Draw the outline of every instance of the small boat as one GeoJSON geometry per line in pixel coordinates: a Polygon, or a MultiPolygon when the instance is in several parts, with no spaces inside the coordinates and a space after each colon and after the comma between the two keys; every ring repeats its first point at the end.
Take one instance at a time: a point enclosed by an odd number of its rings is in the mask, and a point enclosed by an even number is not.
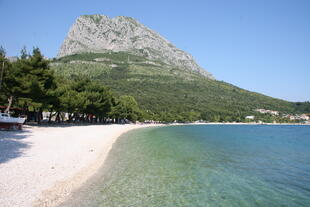
{"type": "Polygon", "coordinates": [[[21,130],[22,128],[22,124],[25,122],[26,118],[16,117],[11,117],[10,114],[6,113],[0,113],[0,129],[5,129],[7,130],[11,129],[16,130],[16,129],[21,130]]]}

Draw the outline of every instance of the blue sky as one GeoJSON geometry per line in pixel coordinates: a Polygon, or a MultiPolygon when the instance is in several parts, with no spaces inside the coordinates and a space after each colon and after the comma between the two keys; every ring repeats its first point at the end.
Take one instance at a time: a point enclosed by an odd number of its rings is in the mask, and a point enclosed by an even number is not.
{"type": "Polygon", "coordinates": [[[135,0],[128,1],[124,0],[92,0],[85,1],[59,0],[29,0],[25,1],[11,0],[0,0],[0,44],[6,49],[8,57],[19,55],[21,48],[25,45],[30,51],[33,46],[38,46],[46,57],[55,57],[70,27],[78,16],[85,14],[104,14],[110,17],[121,16],[130,16],[159,33],[179,48],[189,52],[201,66],[212,73],[219,80],[231,83],[242,88],[274,97],[292,101],[310,101],[310,1],[304,0],[199,0],[184,1],[164,0],[151,1],[135,0]]]}

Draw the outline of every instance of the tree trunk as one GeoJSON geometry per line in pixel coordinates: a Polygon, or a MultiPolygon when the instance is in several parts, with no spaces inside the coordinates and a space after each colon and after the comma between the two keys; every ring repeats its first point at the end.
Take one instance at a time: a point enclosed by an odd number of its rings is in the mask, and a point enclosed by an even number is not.
{"type": "Polygon", "coordinates": [[[51,123],[52,113],[51,111],[50,113],[48,123],[51,123]]]}
{"type": "Polygon", "coordinates": [[[76,123],[79,117],[78,117],[77,113],[74,113],[74,118],[75,116],[74,123],[76,123]]]}
{"type": "Polygon", "coordinates": [[[54,112],[50,112],[50,114],[49,118],[48,123],[51,123],[51,119],[57,114],[57,112],[53,113],[54,112]]]}
{"type": "Polygon", "coordinates": [[[30,121],[31,116],[27,105],[26,115],[27,117],[27,121],[30,121]]]}
{"type": "Polygon", "coordinates": [[[61,117],[61,121],[63,124],[64,120],[64,114],[62,112],[61,117]]]}
{"type": "Polygon", "coordinates": [[[1,89],[3,77],[4,69],[4,59],[2,63],[2,68],[0,76],[0,89],[1,89]]]}
{"type": "Polygon", "coordinates": [[[34,116],[34,122],[35,122],[39,121],[36,119],[38,118],[36,109],[34,108],[33,114],[34,116]]]}
{"type": "Polygon", "coordinates": [[[10,96],[8,100],[8,105],[5,111],[3,112],[5,113],[9,113],[11,105],[12,105],[13,97],[14,96],[10,96]]]}
{"type": "Polygon", "coordinates": [[[72,117],[73,119],[74,114],[70,113],[69,114],[69,123],[73,122],[72,121],[72,117]]]}
{"type": "Polygon", "coordinates": [[[42,114],[42,109],[38,109],[40,110],[37,112],[37,123],[40,124],[41,124],[42,114]]]}
{"type": "Polygon", "coordinates": [[[60,112],[57,112],[56,119],[57,122],[60,123],[60,112]]]}

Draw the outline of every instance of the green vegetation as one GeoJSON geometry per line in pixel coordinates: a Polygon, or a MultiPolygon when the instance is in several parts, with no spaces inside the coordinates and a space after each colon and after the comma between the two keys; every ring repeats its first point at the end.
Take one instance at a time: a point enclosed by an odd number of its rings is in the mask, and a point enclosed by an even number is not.
{"type": "Polygon", "coordinates": [[[57,62],[59,62],[66,63],[72,61],[96,61],[97,58],[101,58],[104,60],[99,60],[100,62],[113,63],[123,63],[128,61],[139,62],[145,61],[148,59],[143,58],[143,57],[132,54],[131,54],[124,52],[116,52],[106,51],[106,53],[88,53],[76,54],[68,56],[63,57],[57,60],[57,62]]]}
{"type": "Polygon", "coordinates": [[[142,118],[141,114],[142,115],[137,103],[135,99],[131,96],[123,95],[125,96],[120,96],[112,110],[110,114],[112,118],[121,119],[125,119],[129,120],[136,121],[140,118],[142,118]]]}
{"type": "Polygon", "coordinates": [[[0,105],[7,105],[7,99],[15,107],[21,108],[23,114],[36,113],[35,120],[40,122],[42,111],[51,111],[49,121],[55,116],[57,121],[63,120],[62,112],[69,113],[68,122],[82,121],[91,122],[107,122],[113,120],[119,122],[126,120],[136,121],[151,120],[169,122],[189,122],[199,120],[222,122],[244,122],[247,115],[255,115],[255,121],[260,120],[266,122],[289,122],[288,118],[282,118],[266,114],[261,114],[253,110],[260,108],[278,111],[282,114],[297,113],[310,113],[310,102],[300,103],[293,103],[245,90],[224,82],[209,79],[194,72],[188,71],[157,61],[152,61],[140,56],[123,52],[87,53],[68,56],[50,62],[44,59],[38,49],[34,49],[32,55],[27,55],[24,49],[17,62],[11,63],[6,60],[4,52],[1,52],[0,61],[4,63],[4,74],[0,97],[0,105]]]}
{"type": "Polygon", "coordinates": [[[294,106],[295,112],[300,113],[310,113],[310,102],[308,101],[306,102],[298,102],[294,103],[294,106]]]}
{"type": "Polygon", "coordinates": [[[99,24],[102,18],[102,16],[100,15],[82,15],[85,17],[92,19],[92,21],[96,23],[97,24],[99,24]]]}
{"type": "Polygon", "coordinates": [[[296,104],[245,90],[221,81],[211,80],[196,73],[187,71],[159,62],[150,62],[148,59],[123,52],[110,52],[101,54],[87,53],[69,56],[54,61],[52,67],[55,73],[67,77],[74,75],[82,75],[87,77],[92,80],[100,82],[104,85],[109,86],[117,95],[130,95],[134,97],[144,112],[144,116],[148,119],[167,121],[191,121],[201,119],[209,121],[245,121],[244,116],[253,114],[259,117],[265,116],[256,113],[253,109],[262,108],[279,111],[283,113],[298,113],[310,110],[300,110],[304,108],[304,103],[300,104],[303,108],[296,104]],[[103,58],[102,62],[94,61],[97,58],[103,58]],[[76,60],[86,61],[88,62],[79,62],[76,60]],[[114,67],[110,66],[114,63],[114,67]]]}
{"type": "Polygon", "coordinates": [[[25,50],[23,49],[20,59],[14,63],[10,63],[5,59],[4,55],[1,55],[2,60],[6,66],[3,71],[3,85],[2,83],[3,98],[6,97],[9,101],[8,107],[5,111],[9,111],[10,107],[13,102],[16,107],[16,101],[18,101],[18,106],[23,107],[31,107],[35,111],[40,111],[48,106],[52,102],[53,96],[51,96],[51,93],[56,87],[54,80],[53,71],[49,70],[48,61],[44,60],[38,48],[35,48],[31,56],[27,55],[25,50]]]}
{"type": "Polygon", "coordinates": [[[95,81],[91,81],[83,76],[72,76],[68,79],[61,76],[56,76],[49,66],[49,62],[43,58],[39,49],[35,48],[31,55],[27,55],[26,51],[22,49],[22,55],[16,62],[10,63],[5,57],[5,52],[0,52],[0,60],[5,66],[2,71],[4,72],[3,77],[0,100],[0,105],[7,105],[6,100],[10,100],[6,112],[12,106],[20,108],[19,113],[27,116],[28,120],[33,119],[39,123],[41,122],[43,111],[50,111],[49,122],[55,115],[58,122],[62,120],[61,112],[67,112],[69,116],[68,122],[103,122],[112,121],[108,118],[115,118],[115,120],[123,122],[127,120],[135,121],[141,118],[141,112],[134,98],[130,96],[122,97],[114,96],[110,89],[95,81]]]}

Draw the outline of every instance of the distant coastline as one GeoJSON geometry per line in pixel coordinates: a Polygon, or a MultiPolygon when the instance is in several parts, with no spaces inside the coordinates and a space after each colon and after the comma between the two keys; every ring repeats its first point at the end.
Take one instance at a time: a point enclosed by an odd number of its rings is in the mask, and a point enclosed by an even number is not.
{"type": "Polygon", "coordinates": [[[302,125],[309,126],[310,124],[310,123],[265,123],[247,122],[194,122],[190,123],[191,122],[187,123],[168,123],[165,125],[171,126],[176,125],[275,125],[273,126],[280,125],[278,126],[284,125],[288,125],[297,126],[302,125]]]}
{"type": "Polygon", "coordinates": [[[264,123],[248,122],[250,123],[244,122],[229,122],[225,123],[219,122],[207,122],[203,123],[204,122],[200,123],[189,123],[192,124],[198,124],[215,125],[310,125],[310,123],[264,123]]]}

